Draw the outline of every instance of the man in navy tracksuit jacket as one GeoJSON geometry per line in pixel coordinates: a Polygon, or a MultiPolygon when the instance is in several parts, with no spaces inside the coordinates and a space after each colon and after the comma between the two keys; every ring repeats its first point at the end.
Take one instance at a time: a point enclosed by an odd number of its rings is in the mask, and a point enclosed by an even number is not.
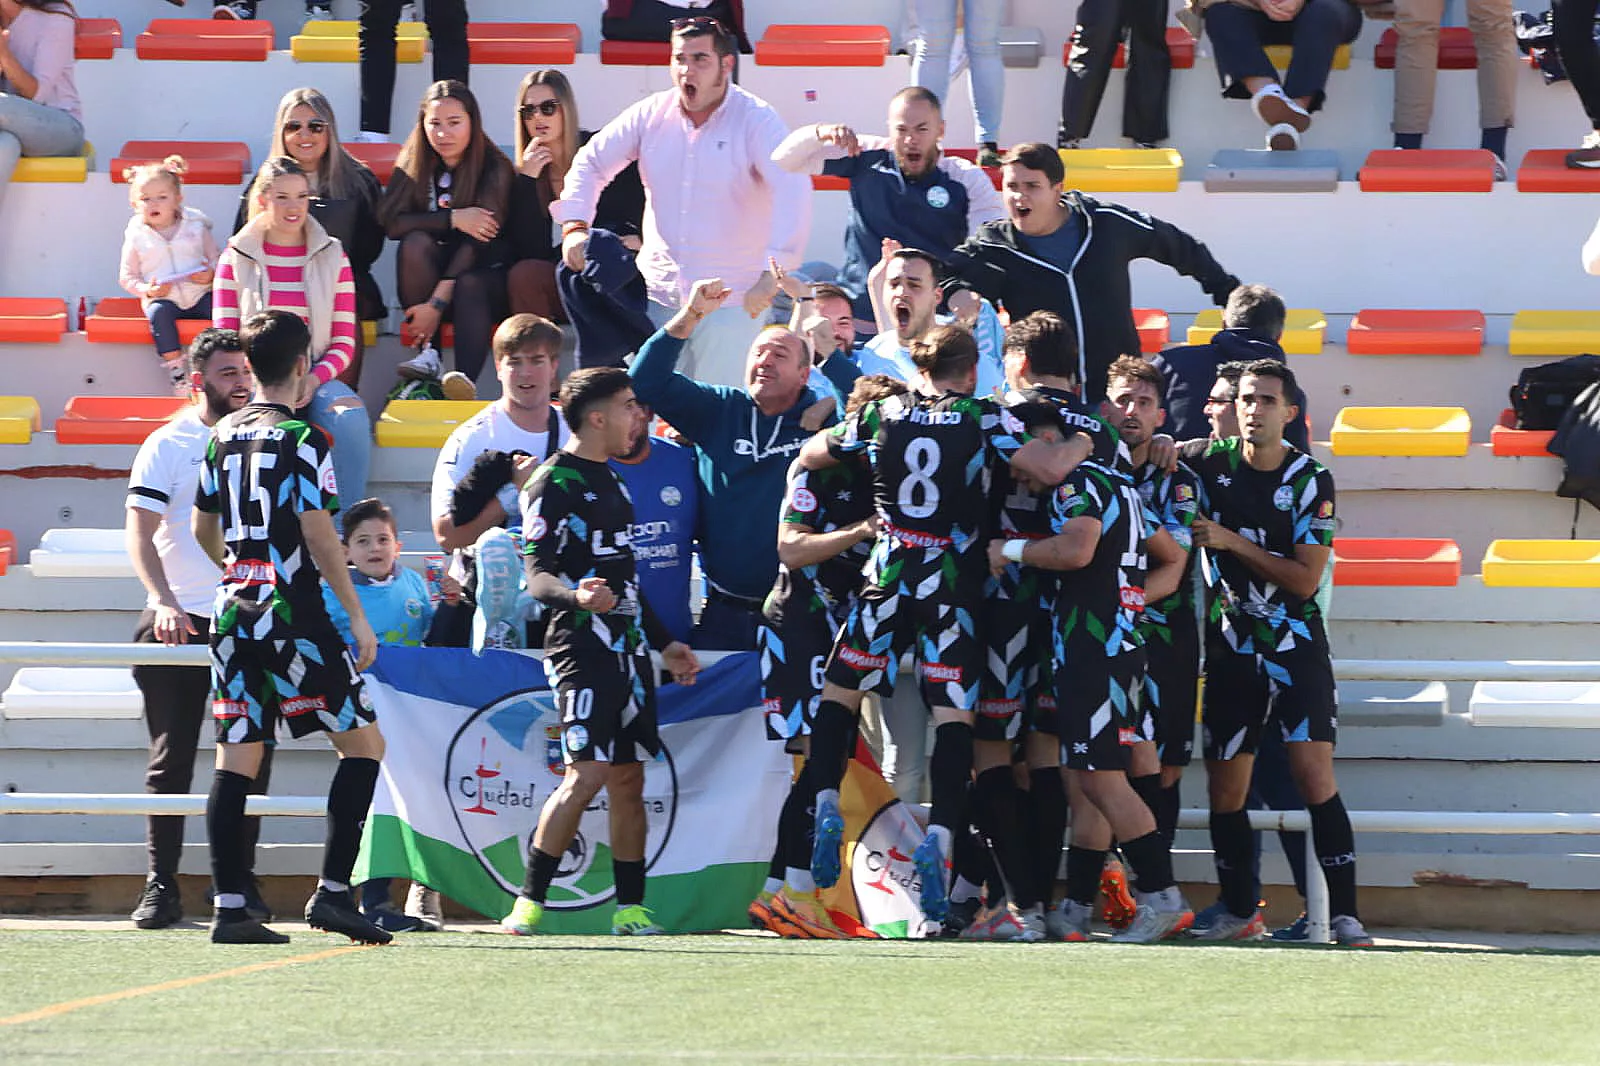
{"type": "Polygon", "coordinates": [[[1005,158],[1002,192],[1009,218],[987,224],[953,251],[949,264],[956,285],[965,285],[1005,309],[1013,322],[1037,310],[1054,311],[1074,326],[1079,338],[1080,377],[1088,402],[1104,400],[1107,368],[1119,355],[1140,353],[1141,348],[1133,317],[1129,265],[1136,259],[1152,259],[1195,279],[1219,307],[1240,282],[1217,262],[1203,244],[1171,224],[1134,209],[1096,200],[1075,190],[1063,191],[1064,168],[1056,149],[1036,142],[1017,146],[1005,158]]]}
{"type": "Polygon", "coordinates": [[[943,155],[938,144],[944,129],[938,98],[926,89],[913,86],[900,91],[889,103],[889,138],[862,136],[844,125],[810,125],[794,130],[773,153],[773,158],[783,169],[849,179],[850,208],[844,239],[844,261],[834,282],[849,293],[857,319],[873,320],[867,288],[868,273],[881,259],[881,241],[887,237],[942,259],[982,224],[1004,218],[1004,207],[988,173],[965,159],[943,155]]]}
{"type": "MultiPolygon", "coordinates": [[[[746,386],[742,389],[699,382],[675,370],[679,355],[699,320],[720,306],[728,291],[718,283],[696,282],[686,305],[642,346],[630,369],[636,397],[696,444],[701,496],[698,542],[702,569],[707,581],[707,599],[690,639],[694,647],[721,650],[753,650],[762,603],[778,571],[777,526],[789,466],[813,432],[801,425],[801,418],[818,399],[806,386],[811,363],[806,343],[786,328],[769,326],[752,345],[746,366],[746,386]]],[[[848,359],[836,354],[821,369],[847,395],[850,380],[837,374],[847,368],[848,359]]]]}

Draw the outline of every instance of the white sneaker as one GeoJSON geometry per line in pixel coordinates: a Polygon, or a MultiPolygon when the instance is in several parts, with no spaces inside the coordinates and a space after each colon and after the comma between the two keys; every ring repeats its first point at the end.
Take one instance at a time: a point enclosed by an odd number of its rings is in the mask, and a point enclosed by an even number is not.
{"type": "Polygon", "coordinates": [[[400,376],[408,380],[438,380],[444,372],[441,358],[438,351],[429,344],[421,349],[416,356],[399,364],[396,370],[400,376]]]}
{"type": "Polygon", "coordinates": [[[419,21],[415,2],[408,2],[401,6],[399,17],[399,22],[404,23],[413,23],[419,21]]]}
{"type": "Polygon", "coordinates": [[[250,4],[242,2],[234,2],[230,3],[218,3],[214,5],[212,15],[213,19],[220,20],[251,20],[255,18],[255,13],[252,9],[250,4]]]}
{"type": "Polygon", "coordinates": [[[1177,889],[1173,887],[1158,893],[1140,895],[1134,919],[1126,928],[1113,936],[1111,941],[1119,943],[1151,943],[1173,937],[1189,928],[1193,921],[1193,913],[1183,900],[1177,889]]]}
{"type": "Polygon", "coordinates": [[[391,143],[389,134],[373,131],[361,130],[351,138],[351,143],[374,144],[386,144],[391,143]]]}
{"type": "Polygon", "coordinates": [[[304,23],[324,21],[331,21],[333,17],[330,5],[320,4],[312,4],[307,6],[304,23]]]}
{"type": "Polygon", "coordinates": [[[422,923],[418,931],[438,932],[444,927],[440,893],[414,881],[408,892],[404,910],[405,915],[416,918],[422,923]]]}
{"type": "Polygon", "coordinates": [[[1245,941],[1262,939],[1266,934],[1266,930],[1263,917],[1260,911],[1256,909],[1250,916],[1242,918],[1225,911],[1206,929],[1196,934],[1196,939],[1210,941],[1245,941]]]}
{"type": "Polygon", "coordinates": [[[1070,900],[1063,900],[1060,904],[1048,910],[1045,915],[1045,923],[1049,939],[1068,942],[1088,942],[1091,938],[1091,925],[1093,918],[1093,907],[1070,900]]]}
{"type": "Polygon", "coordinates": [[[1330,930],[1337,945],[1351,947],[1374,947],[1374,940],[1357,918],[1347,915],[1335,915],[1330,920],[1330,930]]]}
{"type": "Polygon", "coordinates": [[[1046,918],[1040,905],[1036,904],[1024,910],[1013,911],[1021,927],[1021,933],[1015,938],[1020,941],[1033,943],[1045,941],[1047,936],[1046,918]]]}

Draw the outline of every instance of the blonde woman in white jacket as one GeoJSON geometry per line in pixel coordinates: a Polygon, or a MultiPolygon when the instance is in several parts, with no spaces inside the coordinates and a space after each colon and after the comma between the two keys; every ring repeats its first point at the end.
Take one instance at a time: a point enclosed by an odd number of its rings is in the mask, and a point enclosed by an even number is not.
{"type": "Polygon", "coordinates": [[[177,395],[188,397],[191,389],[177,325],[180,319],[209,320],[212,316],[211,284],[218,255],[210,219],[197,209],[183,205],[182,178],[188,167],[182,156],[170,156],[161,163],[126,168],[123,172],[134,213],[125,229],[119,279],[122,288],[139,299],[149,322],[156,351],[177,395]]]}

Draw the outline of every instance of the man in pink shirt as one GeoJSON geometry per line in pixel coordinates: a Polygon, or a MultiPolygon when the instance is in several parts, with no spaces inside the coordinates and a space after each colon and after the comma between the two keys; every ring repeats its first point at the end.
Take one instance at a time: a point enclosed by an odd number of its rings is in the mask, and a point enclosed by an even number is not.
{"type": "Polygon", "coordinates": [[[584,269],[589,227],[601,190],[630,163],[638,161],[646,195],[642,245],[635,262],[648,287],[651,319],[662,325],[685,303],[694,279],[718,276],[738,297],[700,323],[680,364],[685,373],[704,382],[742,387],[745,358],[777,286],[767,267],[769,257],[788,270],[799,265],[810,227],[810,183],[807,175],[787,173],[770,158],[789,131],[773,107],[732,83],[735,43],[717,21],[702,17],[676,20],[671,40],[672,89],[648,96],[606,125],[578,153],[565,182],[563,198],[551,205],[551,215],[562,226],[564,262],[576,273],[584,269]]]}

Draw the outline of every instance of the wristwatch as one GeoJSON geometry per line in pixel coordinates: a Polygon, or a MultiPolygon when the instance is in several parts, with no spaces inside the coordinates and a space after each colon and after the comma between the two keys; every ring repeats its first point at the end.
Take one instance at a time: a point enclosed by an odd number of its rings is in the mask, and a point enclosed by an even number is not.
{"type": "Polygon", "coordinates": [[[429,298],[429,305],[438,312],[442,313],[448,309],[449,305],[446,301],[436,296],[429,298]]]}

